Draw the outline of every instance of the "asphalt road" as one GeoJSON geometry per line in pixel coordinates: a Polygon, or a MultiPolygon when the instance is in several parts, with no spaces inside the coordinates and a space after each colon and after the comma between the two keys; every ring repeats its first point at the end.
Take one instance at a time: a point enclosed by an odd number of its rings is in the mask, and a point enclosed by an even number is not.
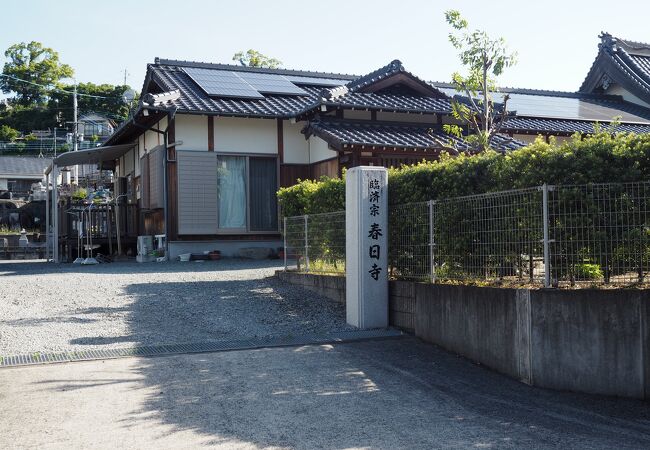
{"type": "Polygon", "coordinates": [[[427,448],[592,448],[650,448],[650,404],[640,401],[555,392],[527,386],[412,338],[405,338],[330,345],[289,347],[151,358],[135,358],[0,369],[0,448],[185,448],[208,447],[235,448],[427,448]]]}

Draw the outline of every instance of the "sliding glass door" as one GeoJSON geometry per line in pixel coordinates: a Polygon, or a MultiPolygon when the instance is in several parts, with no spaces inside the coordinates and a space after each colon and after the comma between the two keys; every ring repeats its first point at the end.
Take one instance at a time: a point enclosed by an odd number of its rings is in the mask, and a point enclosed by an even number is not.
{"type": "Polygon", "coordinates": [[[276,189],[277,191],[277,177],[276,158],[245,156],[220,156],[218,158],[218,230],[230,232],[267,231],[278,231],[276,189]]]}

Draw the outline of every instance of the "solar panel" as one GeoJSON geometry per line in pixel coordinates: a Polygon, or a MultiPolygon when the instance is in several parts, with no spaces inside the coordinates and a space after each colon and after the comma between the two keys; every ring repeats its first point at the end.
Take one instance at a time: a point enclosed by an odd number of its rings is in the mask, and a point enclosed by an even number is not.
{"type": "Polygon", "coordinates": [[[212,96],[254,99],[262,99],[265,97],[248,83],[233,72],[198,68],[182,67],[183,71],[205,91],[207,95],[212,96]]]}
{"type": "Polygon", "coordinates": [[[294,83],[298,84],[314,86],[341,86],[346,84],[350,82],[350,80],[327,78],[321,78],[311,77],[295,76],[285,75],[285,78],[294,83]]]}
{"type": "Polygon", "coordinates": [[[307,95],[307,92],[295,85],[283,76],[275,74],[244,72],[237,72],[236,75],[240,77],[258,91],[263,93],[272,94],[299,95],[307,95]]]}

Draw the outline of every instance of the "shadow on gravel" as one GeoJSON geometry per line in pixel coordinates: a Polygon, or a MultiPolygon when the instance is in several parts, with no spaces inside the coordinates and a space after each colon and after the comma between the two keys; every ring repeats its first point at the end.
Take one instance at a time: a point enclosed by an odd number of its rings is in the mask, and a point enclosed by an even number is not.
{"type": "Polygon", "coordinates": [[[77,318],[87,316],[89,321],[96,314],[106,317],[118,317],[127,322],[129,334],[121,336],[80,336],[70,340],[69,344],[86,345],[95,348],[114,343],[130,343],[137,346],[204,342],[231,339],[243,339],[255,337],[319,334],[350,328],[345,325],[345,313],[343,305],[321,299],[315,300],[313,294],[272,277],[249,280],[176,282],[130,284],[123,292],[135,300],[129,306],[92,308],[75,311],[77,318]],[[316,300],[318,307],[313,307],[316,300]]]}
{"type": "Polygon", "coordinates": [[[209,437],[209,444],[233,445],[242,443],[262,447],[319,448],[458,448],[481,447],[514,448],[646,448],[650,445],[650,414],[647,403],[636,401],[561,393],[532,388],[487,370],[412,338],[336,345],[269,349],[141,360],[136,370],[143,376],[142,387],[155,391],[141,408],[121,420],[125,426],[144,417],[152,417],[173,428],[170,432],[191,431],[209,437]]]}

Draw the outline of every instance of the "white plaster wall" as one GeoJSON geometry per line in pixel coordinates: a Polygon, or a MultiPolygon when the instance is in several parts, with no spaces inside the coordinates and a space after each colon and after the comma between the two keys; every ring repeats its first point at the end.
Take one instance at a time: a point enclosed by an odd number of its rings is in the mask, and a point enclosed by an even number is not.
{"type": "Polygon", "coordinates": [[[123,166],[123,176],[125,176],[133,172],[134,170],[134,154],[135,150],[133,149],[123,155],[122,160],[124,165],[123,166]]]}
{"type": "Polygon", "coordinates": [[[618,84],[612,84],[606,92],[606,94],[613,95],[618,95],[622,96],[624,100],[646,107],[650,107],[650,103],[645,102],[637,97],[633,95],[626,90],[618,84]]]}
{"type": "Polygon", "coordinates": [[[371,118],[371,112],[369,111],[353,110],[344,110],[344,118],[349,119],[370,120],[371,118]]]}
{"type": "Polygon", "coordinates": [[[310,162],[313,163],[333,158],[337,156],[337,152],[328,148],[328,144],[323,140],[314,136],[309,137],[310,157],[310,162]]]}
{"type": "Polygon", "coordinates": [[[215,151],[222,153],[246,153],[277,154],[277,124],[275,120],[242,118],[216,117],[214,121],[214,129],[215,151]]]}
{"type": "Polygon", "coordinates": [[[411,122],[420,123],[424,123],[435,124],[435,116],[431,114],[413,114],[401,113],[383,112],[379,111],[377,114],[377,120],[384,121],[411,122]]]}
{"type": "Polygon", "coordinates": [[[158,132],[151,131],[147,131],[144,133],[144,137],[145,147],[147,151],[149,151],[159,145],[160,145],[161,141],[161,137],[158,132]]]}
{"type": "Polygon", "coordinates": [[[309,143],[301,131],[307,123],[305,122],[300,122],[293,124],[286,120],[283,123],[284,156],[284,162],[291,164],[308,164],[310,159],[309,150],[309,143]]]}
{"type": "Polygon", "coordinates": [[[140,156],[141,158],[146,152],[144,136],[142,133],[138,138],[138,145],[140,156]]]}
{"type": "MultiPolygon", "coordinates": [[[[207,116],[177,114],[175,120],[175,135],[176,141],[183,141],[182,145],[175,147],[178,149],[183,150],[204,151],[208,151],[208,120],[207,116]]],[[[215,121],[219,120],[218,117],[215,121]]]]}
{"type": "Polygon", "coordinates": [[[140,153],[139,146],[137,143],[133,151],[134,152],[135,160],[134,175],[135,177],[140,176],[140,153]]]}
{"type": "Polygon", "coordinates": [[[516,134],[513,134],[513,138],[526,143],[530,143],[534,142],[537,138],[537,135],[516,134]]]}

